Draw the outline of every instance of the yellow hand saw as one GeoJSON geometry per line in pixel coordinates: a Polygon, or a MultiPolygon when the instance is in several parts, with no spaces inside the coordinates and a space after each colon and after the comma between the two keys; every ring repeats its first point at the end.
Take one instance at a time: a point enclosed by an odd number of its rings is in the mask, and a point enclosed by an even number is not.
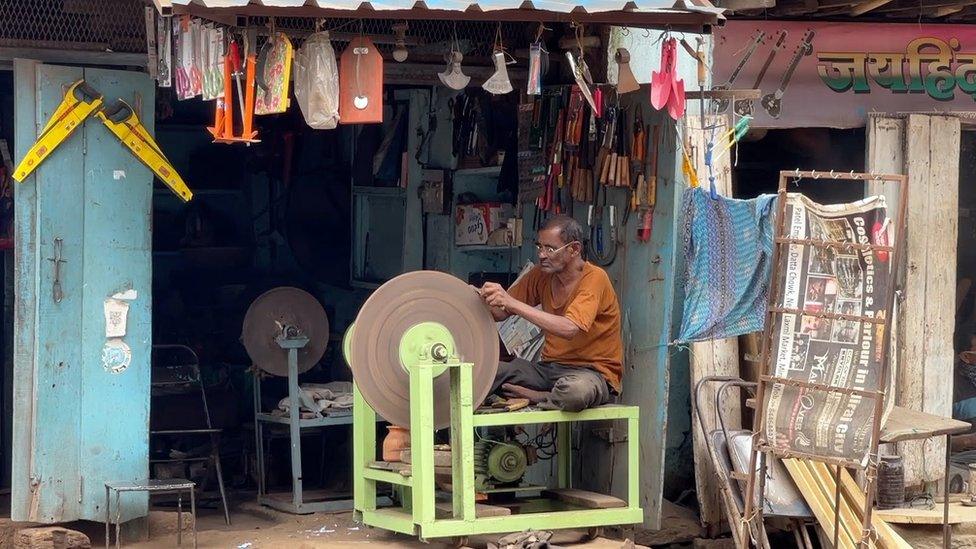
{"type": "Polygon", "coordinates": [[[79,127],[84,123],[85,119],[102,106],[103,102],[102,95],[83,81],[79,80],[70,86],[63,100],[45,126],[38,139],[15,169],[13,177],[17,182],[21,182],[41,164],[53,150],[65,140],[79,127]]]}
{"type": "Polygon", "coordinates": [[[95,114],[103,123],[137,158],[153,171],[168,187],[184,201],[188,202],[192,197],[192,193],[185,183],[137,117],[133,108],[124,101],[120,99],[113,105],[95,114]]]}
{"type": "Polygon", "coordinates": [[[64,98],[43,129],[39,138],[21,161],[14,173],[14,179],[20,183],[30,174],[93,113],[100,118],[105,126],[142,162],[148,167],[176,194],[186,202],[193,198],[190,190],[141,123],[132,108],[121,100],[108,109],[103,111],[103,95],[80,79],[70,86],[64,98]]]}

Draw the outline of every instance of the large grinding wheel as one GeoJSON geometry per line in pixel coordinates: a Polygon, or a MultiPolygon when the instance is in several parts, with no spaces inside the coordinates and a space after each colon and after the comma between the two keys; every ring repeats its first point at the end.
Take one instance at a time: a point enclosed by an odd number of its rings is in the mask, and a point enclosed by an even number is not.
{"type": "MultiPolygon", "coordinates": [[[[475,407],[482,403],[490,391],[498,366],[499,351],[497,331],[491,315],[476,291],[460,280],[448,274],[432,271],[417,271],[401,275],[385,283],[371,295],[358,314],[351,337],[351,365],[355,381],[364,398],[379,415],[394,425],[410,427],[409,375],[400,356],[401,342],[409,329],[425,323],[438,323],[449,333],[460,360],[473,363],[472,387],[475,407]]],[[[435,427],[439,429],[450,425],[450,374],[446,372],[437,377],[434,383],[435,427]]]]}
{"type": "Polygon", "coordinates": [[[271,374],[284,377],[288,377],[288,352],[276,343],[276,339],[286,327],[295,328],[308,339],[308,343],[298,351],[298,373],[302,373],[313,367],[323,356],[329,340],[329,323],[326,313],[315,297],[303,290],[292,287],[279,287],[268,291],[258,297],[250,306],[244,319],[241,340],[254,364],[262,370],[271,374]]]}

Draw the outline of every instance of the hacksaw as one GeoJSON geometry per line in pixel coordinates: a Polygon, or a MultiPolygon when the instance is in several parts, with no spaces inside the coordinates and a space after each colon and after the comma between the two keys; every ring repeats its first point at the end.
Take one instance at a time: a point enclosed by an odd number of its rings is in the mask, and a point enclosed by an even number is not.
{"type": "Polygon", "coordinates": [[[37,168],[51,153],[56,148],[72,134],[85,120],[94,111],[101,108],[103,101],[102,95],[83,80],[77,81],[70,86],[62,101],[46,124],[37,140],[18,165],[13,176],[17,182],[21,182],[37,168]]]}
{"type": "Polygon", "coordinates": [[[130,105],[120,99],[113,105],[95,114],[103,123],[139,160],[153,171],[166,186],[181,198],[184,202],[188,202],[192,197],[192,193],[183,180],[158,146],[152,137],[141,123],[130,105]]]}

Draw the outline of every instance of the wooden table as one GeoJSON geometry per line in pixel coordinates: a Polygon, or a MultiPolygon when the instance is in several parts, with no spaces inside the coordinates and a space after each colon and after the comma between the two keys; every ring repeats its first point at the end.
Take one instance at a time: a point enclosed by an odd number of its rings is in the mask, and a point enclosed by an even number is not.
{"type": "Polygon", "coordinates": [[[949,518],[949,479],[952,435],[967,432],[973,428],[970,423],[901,407],[895,406],[887,418],[881,430],[880,443],[894,443],[903,441],[924,439],[942,436],[946,437],[944,484],[943,527],[943,543],[946,548],[951,547],[951,526],[949,518]]]}

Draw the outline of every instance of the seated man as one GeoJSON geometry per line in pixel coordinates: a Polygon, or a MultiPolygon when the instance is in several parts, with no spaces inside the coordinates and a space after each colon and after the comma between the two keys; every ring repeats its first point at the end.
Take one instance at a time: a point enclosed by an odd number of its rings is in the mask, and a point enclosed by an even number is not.
{"type": "Polygon", "coordinates": [[[506,396],[526,398],[543,408],[577,411],[609,402],[612,393],[619,393],[621,386],[622,362],[621,316],[617,298],[606,271],[582,259],[583,235],[581,225],[570,216],[558,215],[548,219],[539,232],[536,244],[539,263],[507,292],[498,284],[486,283],[479,292],[496,320],[502,320],[516,314],[541,328],[545,338],[541,362],[533,363],[519,359],[500,363],[492,391],[502,390],[506,396]]]}

